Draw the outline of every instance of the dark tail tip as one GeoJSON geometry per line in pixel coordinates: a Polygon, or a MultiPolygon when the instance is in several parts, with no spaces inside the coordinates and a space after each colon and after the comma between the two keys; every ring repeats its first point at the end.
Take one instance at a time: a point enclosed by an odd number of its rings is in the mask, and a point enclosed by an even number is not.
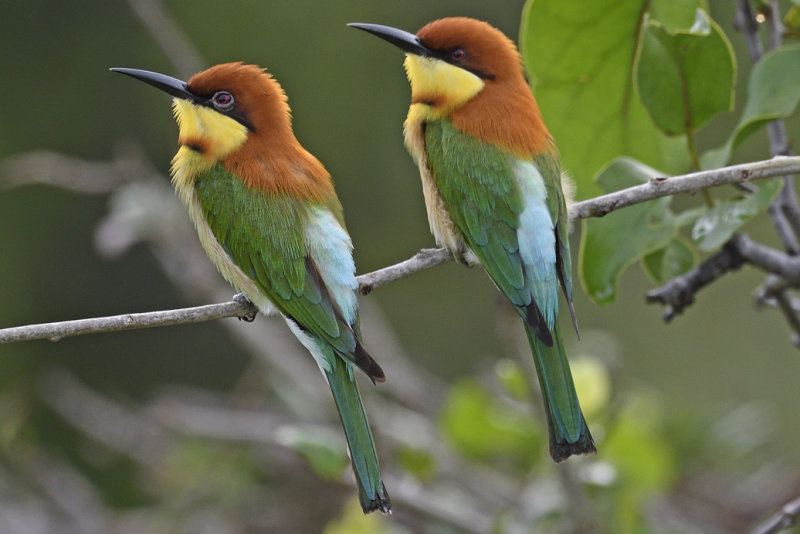
{"type": "Polygon", "coordinates": [[[384,485],[381,482],[381,491],[373,498],[368,498],[362,490],[361,494],[360,503],[365,514],[368,514],[377,510],[385,514],[391,514],[392,508],[391,501],[384,485]]]}
{"type": "Polygon", "coordinates": [[[559,463],[562,462],[571,456],[579,454],[584,455],[591,454],[595,454],[597,451],[591,435],[587,427],[575,442],[569,442],[564,439],[553,439],[551,431],[550,454],[554,461],[559,463]]]}
{"type": "Polygon", "coordinates": [[[356,365],[375,383],[379,382],[382,383],[386,381],[386,377],[384,372],[380,366],[366,351],[359,341],[356,341],[356,347],[354,353],[356,365]]]}

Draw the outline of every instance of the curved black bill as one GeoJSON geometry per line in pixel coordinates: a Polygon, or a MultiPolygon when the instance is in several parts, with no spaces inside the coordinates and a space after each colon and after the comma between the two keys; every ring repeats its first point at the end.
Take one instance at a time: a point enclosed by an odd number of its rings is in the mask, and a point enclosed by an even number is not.
{"type": "Polygon", "coordinates": [[[187,83],[176,78],[158,73],[145,70],[126,68],[110,68],[111,71],[127,75],[158,88],[175,97],[189,100],[193,100],[197,97],[189,91],[187,83]]]}
{"type": "Polygon", "coordinates": [[[423,56],[431,56],[435,55],[432,50],[426,47],[416,35],[396,28],[381,25],[364,23],[348,23],[347,25],[367,32],[377,36],[393,44],[408,53],[423,56]]]}

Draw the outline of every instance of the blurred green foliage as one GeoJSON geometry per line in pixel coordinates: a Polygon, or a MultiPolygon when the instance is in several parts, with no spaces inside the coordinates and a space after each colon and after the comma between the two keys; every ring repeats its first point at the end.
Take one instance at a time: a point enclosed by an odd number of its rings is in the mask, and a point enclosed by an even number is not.
{"type": "Polygon", "coordinates": [[[524,470],[531,467],[532,462],[540,461],[539,453],[546,439],[540,423],[532,420],[529,413],[521,412],[495,398],[482,386],[472,379],[465,379],[452,385],[449,390],[447,399],[440,414],[439,425],[445,438],[461,453],[470,458],[483,461],[503,460],[512,462],[517,470],[524,470]]]}

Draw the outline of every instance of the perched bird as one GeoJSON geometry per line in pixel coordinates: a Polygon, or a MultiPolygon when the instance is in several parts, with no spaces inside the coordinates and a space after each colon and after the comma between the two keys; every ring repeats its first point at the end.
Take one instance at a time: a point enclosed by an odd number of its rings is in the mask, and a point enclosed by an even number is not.
{"type": "Polygon", "coordinates": [[[464,263],[480,263],[524,321],[542,390],[550,437],[550,454],[558,462],[572,455],[596,451],[577,398],[558,323],[558,285],[562,287],[575,323],[572,301],[571,264],[568,237],[568,222],[558,154],[553,140],[543,122],[538,106],[524,77],[520,55],[511,40],[489,24],[474,19],[457,17],[437,20],[425,25],[416,35],[386,26],[357,23],[349,25],[373,34],[401,48],[406,54],[404,65],[411,85],[411,105],[404,125],[405,143],[420,170],[428,218],[435,241],[464,263]]]}
{"type": "Polygon", "coordinates": [[[179,149],[172,161],[172,181],[196,228],[203,248],[223,277],[265,314],[276,308],[296,336],[316,360],[329,385],[344,428],[363,512],[392,510],[389,497],[382,482],[375,447],[353,371],[354,364],[375,382],[384,382],[385,373],[361,345],[352,244],[344,224],[341,204],[336,196],[330,175],[318,160],[300,145],[293,133],[286,95],[276,80],[259,67],[237,63],[225,63],[196,74],[186,82],[165,75],[137,69],[117,68],[111,69],[157,87],[174,97],[173,108],[179,127],[179,149]]]}

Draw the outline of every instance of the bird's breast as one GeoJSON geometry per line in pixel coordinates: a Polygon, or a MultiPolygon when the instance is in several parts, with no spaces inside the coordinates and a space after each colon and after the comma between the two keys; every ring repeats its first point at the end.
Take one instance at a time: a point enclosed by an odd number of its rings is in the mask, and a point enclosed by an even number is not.
{"type": "Polygon", "coordinates": [[[438,245],[446,248],[458,257],[462,257],[467,250],[462,234],[453,221],[444,204],[432,177],[427,158],[425,146],[425,122],[421,118],[419,112],[414,109],[422,104],[414,104],[409,111],[404,127],[405,143],[412,157],[419,167],[428,220],[431,231],[438,245]]]}

